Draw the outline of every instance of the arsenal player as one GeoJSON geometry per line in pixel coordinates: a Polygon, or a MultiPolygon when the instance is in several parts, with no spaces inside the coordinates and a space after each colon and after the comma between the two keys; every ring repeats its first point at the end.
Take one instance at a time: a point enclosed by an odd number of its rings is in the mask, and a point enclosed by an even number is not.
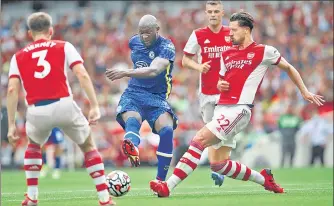
{"type": "MultiPolygon", "coordinates": [[[[222,25],[222,20],[224,13],[222,1],[206,1],[206,13],[208,22],[208,26],[194,30],[188,40],[184,49],[184,55],[182,61],[183,66],[200,72],[199,102],[202,118],[205,123],[209,123],[212,119],[214,112],[215,106],[219,98],[220,91],[217,88],[217,83],[219,79],[220,63],[221,53],[231,47],[232,43],[229,34],[231,30],[227,27],[222,25]],[[194,55],[197,55],[197,61],[193,60],[194,55]]],[[[208,147],[208,157],[210,162],[216,162],[219,157],[221,148],[208,147]]],[[[212,172],[211,176],[215,182],[215,184],[221,186],[224,180],[224,176],[214,172],[212,172]]]]}
{"type": "Polygon", "coordinates": [[[14,145],[18,139],[16,132],[15,119],[15,114],[17,110],[19,88],[21,82],[24,89],[27,106],[27,114],[26,131],[29,138],[29,143],[25,152],[24,163],[24,168],[26,176],[27,188],[26,198],[22,201],[22,206],[34,206],[38,204],[38,181],[42,164],[42,154],[41,147],[46,141],[50,135],[53,128],[58,127],[74,141],[80,148],[84,154],[85,158],[85,165],[88,172],[94,181],[98,195],[100,205],[113,205],[113,201],[109,198],[108,188],[104,172],[104,164],[91,136],[91,130],[89,124],[96,124],[100,116],[99,107],[93,85],[89,76],[83,64],[83,59],[72,44],[65,41],[51,40],[53,33],[52,20],[49,14],[41,12],[31,14],[28,18],[27,22],[29,29],[29,35],[33,38],[33,42],[17,52],[12,58],[10,64],[7,99],[8,119],[9,124],[8,139],[14,145]],[[90,111],[87,121],[80,109],[74,101],[72,95],[67,76],[67,70],[72,70],[77,77],[82,87],[85,91],[90,102],[90,111]]]}
{"type": "Polygon", "coordinates": [[[235,146],[235,136],[247,126],[251,117],[251,110],[256,92],[258,89],[267,69],[272,65],[276,65],[287,73],[291,79],[299,89],[304,99],[319,106],[323,104],[324,101],[322,96],[316,95],[308,91],[298,71],[281,56],[277,49],[271,46],[259,44],[253,41],[251,34],[254,22],[253,18],[249,13],[243,12],[239,12],[233,14],[230,18],[230,33],[234,47],[222,53],[221,64],[220,79],[217,86],[221,93],[220,98],[215,110],[213,119],[200,130],[193,139],[188,150],[179,161],[172,175],[166,182],[154,180],[150,182],[150,186],[153,191],[157,193],[159,197],[168,197],[171,191],[190,174],[196,169],[203,151],[206,147],[213,146],[216,148],[222,147],[221,158],[218,162],[211,162],[211,169],[216,172],[227,176],[231,178],[245,181],[249,180],[263,186],[266,190],[278,193],[283,193],[284,189],[276,183],[272,173],[270,169],[264,169],[259,172],[249,168],[245,165],[228,159],[230,152],[235,146]]]}

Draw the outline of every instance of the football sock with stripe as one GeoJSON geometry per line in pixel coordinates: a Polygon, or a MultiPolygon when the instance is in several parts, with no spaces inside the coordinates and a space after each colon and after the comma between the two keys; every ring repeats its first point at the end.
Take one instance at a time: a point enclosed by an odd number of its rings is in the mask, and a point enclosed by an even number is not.
{"type": "Polygon", "coordinates": [[[249,168],[243,164],[240,163],[235,161],[230,160],[226,160],[220,163],[212,163],[211,166],[211,170],[220,174],[226,175],[227,176],[231,178],[240,180],[247,181],[249,180],[259,184],[263,185],[265,181],[265,178],[258,172],[249,168]]]}
{"type": "Polygon", "coordinates": [[[172,159],[173,153],[173,128],[169,126],[163,128],[157,133],[160,137],[160,141],[158,146],[157,153],[156,151],[158,162],[157,175],[156,179],[160,180],[165,181],[168,171],[172,159]]]}
{"type": "Polygon", "coordinates": [[[97,150],[92,150],[94,151],[86,152],[84,155],[84,163],[87,170],[87,171],[93,180],[94,183],[97,191],[100,202],[105,202],[109,201],[109,194],[108,187],[106,181],[105,171],[104,168],[104,164],[101,156],[97,150]]]}
{"type": "Polygon", "coordinates": [[[25,152],[24,161],[24,168],[26,176],[27,186],[27,193],[28,197],[32,200],[37,200],[38,198],[38,180],[40,175],[40,171],[42,166],[42,152],[40,146],[35,144],[29,144],[25,152]]]}
{"type": "Polygon", "coordinates": [[[201,156],[204,149],[205,148],[198,143],[199,142],[192,141],[186,153],[182,156],[180,160],[176,166],[172,175],[167,181],[167,184],[169,188],[170,191],[174,188],[181,182],[186,178],[196,169],[200,161],[201,156]]]}

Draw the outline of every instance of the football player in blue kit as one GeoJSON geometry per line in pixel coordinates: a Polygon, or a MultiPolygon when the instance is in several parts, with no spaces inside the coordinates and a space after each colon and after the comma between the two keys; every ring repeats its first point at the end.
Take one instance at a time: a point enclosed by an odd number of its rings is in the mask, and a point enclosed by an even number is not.
{"type": "Polygon", "coordinates": [[[156,179],[161,180],[165,180],[169,168],[173,153],[173,132],[177,125],[177,118],[167,101],[172,88],[172,76],[173,64],[175,60],[175,48],[172,42],[158,34],[159,28],[156,17],[150,15],[145,15],[140,19],[138,27],[139,32],[129,40],[129,47],[131,51],[131,58],[135,69],[107,69],[106,75],[111,81],[126,77],[130,77],[128,87],[121,97],[117,110],[117,120],[125,131],[124,139],[122,145],[123,151],[133,166],[138,167],[140,164],[138,147],[140,143],[140,138],[139,131],[142,123],[145,119],[149,123],[154,133],[160,135],[160,140],[157,151],[158,166],[156,179]]]}

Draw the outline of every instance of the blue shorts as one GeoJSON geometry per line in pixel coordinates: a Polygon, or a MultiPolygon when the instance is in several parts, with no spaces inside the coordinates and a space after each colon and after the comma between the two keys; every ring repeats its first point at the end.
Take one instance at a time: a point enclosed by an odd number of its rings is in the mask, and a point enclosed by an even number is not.
{"type": "Polygon", "coordinates": [[[45,144],[55,144],[57,145],[63,142],[64,140],[64,134],[60,129],[56,128],[54,128],[51,133],[50,138],[49,136],[47,143],[45,144]]]}
{"type": "Polygon", "coordinates": [[[173,129],[175,130],[177,127],[178,121],[177,117],[168,103],[164,98],[159,95],[150,93],[146,91],[132,91],[126,90],[122,95],[119,103],[117,109],[117,115],[116,119],[121,126],[125,129],[125,123],[122,118],[121,114],[128,111],[134,111],[139,113],[142,117],[142,121],[146,120],[149,124],[153,132],[157,134],[154,128],[155,121],[164,113],[168,112],[172,116],[173,120],[173,129]]]}

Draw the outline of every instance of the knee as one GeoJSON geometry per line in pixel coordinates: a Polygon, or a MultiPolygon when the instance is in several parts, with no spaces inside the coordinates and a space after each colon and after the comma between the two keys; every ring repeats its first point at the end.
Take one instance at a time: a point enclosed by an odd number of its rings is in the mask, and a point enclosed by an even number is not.
{"type": "Polygon", "coordinates": [[[204,148],[211,146],[209,139],[204,135],[202,134],[204,133],[198,132],[197,131],[196,135],[193,140],[194,141],[198,143],[204,148]]]}
{"type": "Polygon", "coordinates": [[[163,128],[159,130],[158,134],[160,138],[160,140],[159,145],[164,144],[173,144],[173,128],[169,126],[167,126],[163,127],[163,128]]]}
{"type": "Polygon", "coordinates": [[[95,145],[91,136],[92,135],[89,135],[86,140],[83,144],[78,145],[79,147],[82,151],[83,152],[85,153],[96,149],[95,145]]]}
{"type": "Polygon", "coordinates": [[[226,159],[220,162],[210,163],[210,167],[213,172],[220,172],[228,163],[228,159],[226,159]]]}

